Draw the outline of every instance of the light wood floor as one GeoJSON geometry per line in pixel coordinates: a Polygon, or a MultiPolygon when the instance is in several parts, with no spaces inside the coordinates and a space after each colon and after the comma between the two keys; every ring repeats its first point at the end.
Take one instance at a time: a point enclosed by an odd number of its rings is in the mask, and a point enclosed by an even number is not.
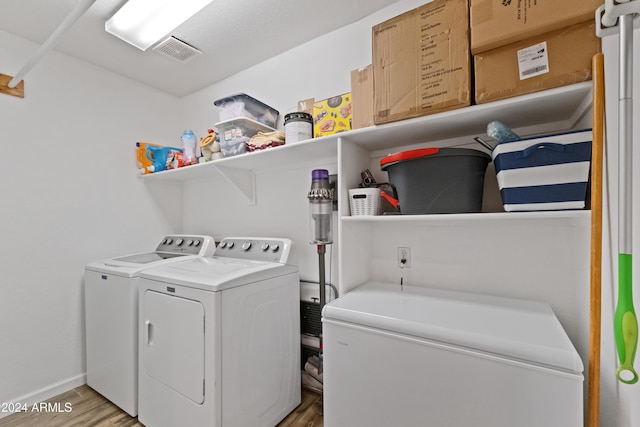
{"type": "MultiPolygon", "coordinates": [[[[131,417],[91,388],[86,385],[83,385],[46,401],[54,405],[57,403],[62,411],[64,411],[66,403],[70,403],[72,409],[69,412],[32,412],[30,407],[28,412],[15,413],[0,420],[0,427],[83,427],[87,426],[110,427],[114,426],[123,427],[142,427],[136,418],[131,417]]],[[[323,427],[322,402],[322,397],[318,394],[302,388],[302,403],[277,426],[280,427],[295,427],[299,426],[312,427],[323,427]]]]}

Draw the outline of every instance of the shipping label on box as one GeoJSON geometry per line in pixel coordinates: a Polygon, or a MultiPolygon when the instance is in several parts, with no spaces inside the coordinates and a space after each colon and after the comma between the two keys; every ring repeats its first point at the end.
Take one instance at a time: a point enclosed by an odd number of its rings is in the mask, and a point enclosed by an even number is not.
{"type": "Polygon", "coordinates": [[[314,102],[313,107],[314,133],[314,137],[319,137],[334,134],[340,132],[351,130],[352,108],[352,97],[351,92],[336,96],[320,101],[314,102]]]}
{"type": "Polygon", "coordinates": [[[592,56],[601,51],[601,40],[595,35],[595,22],[592,20],[575,25],[494,49],[474,56],[475,76],[475,102],[479,104],[580,82],[591,80],[592,56]]]}
{"type": "Polygon", "coordinates": [[[528,38],[589,20],[594,20],[595,10],[602,5],[603,0],[564,0],[560,1],[544,0],[533,1],[527,0],[470,0],[471,16],[471,50],[474,55],[528,38]]]}
{"type": "Polygon", "coordinates": [[[458,108],[470,105],[469,11],[468,0],[436,0],[425,5],[412,10],[373,27],[374,122],[380,124],[458,108]]]}

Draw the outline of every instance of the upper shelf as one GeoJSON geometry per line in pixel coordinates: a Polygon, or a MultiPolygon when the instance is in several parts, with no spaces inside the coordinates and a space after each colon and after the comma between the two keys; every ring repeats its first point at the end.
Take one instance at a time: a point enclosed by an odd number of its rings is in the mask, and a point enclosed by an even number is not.
{"type": "Polygon", "coordinates": [[[337,142],[339,138],[365,147],[371,151],[412,144],[475,135],[485,135],[486,125],[493,120],[499,120],[515,129],[547,123],[553,123],[557,129],[570,129],[589,112],[591,105],[591,82],[584,82],[522,96],[392,123],[359,129],[227,158],[173,170],[144,175],[140,178],[147,180],[162,180],[181,181],[207,177],[233,168],[248,171],[285,168],[289,165],[299,165],[310,161],[323,160],[335,161],[337,157],[337,142]]]}

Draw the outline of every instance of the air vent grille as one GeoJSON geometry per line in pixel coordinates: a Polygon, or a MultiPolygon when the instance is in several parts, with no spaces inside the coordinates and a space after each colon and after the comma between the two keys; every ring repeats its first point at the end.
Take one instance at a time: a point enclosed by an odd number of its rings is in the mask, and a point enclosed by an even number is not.
{"type": "Polygon", "coordinates": [[[167,56],[179,62],[185,62],[202,53],[202,52],[190,45],[172,36],[171,36],[153,48],[153,50],[165,56],[167,56]]]}

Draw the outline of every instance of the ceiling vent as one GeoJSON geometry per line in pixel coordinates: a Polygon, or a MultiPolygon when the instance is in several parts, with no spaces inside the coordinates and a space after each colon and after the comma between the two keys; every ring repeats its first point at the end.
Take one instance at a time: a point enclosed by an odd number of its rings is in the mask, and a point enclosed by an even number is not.
{"type": "Polygon", "coordinates": [[[172,36],[157,45],[153,50],[163,55],[171,58],[174,60],[181,62],[185,62],[202,53],[202,52],[190,45],[172,36]]]}

